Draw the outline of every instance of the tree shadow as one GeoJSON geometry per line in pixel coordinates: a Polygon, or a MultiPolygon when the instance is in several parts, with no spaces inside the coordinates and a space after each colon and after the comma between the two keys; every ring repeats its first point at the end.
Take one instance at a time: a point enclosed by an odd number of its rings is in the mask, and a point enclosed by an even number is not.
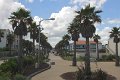
{"type": "Polygon", "coordinates": [[[61,75],[59,76],[61,77],[65,80],[75,80],[76,78],[76,72],[66,72],[68,73],[64,73],[61,75]]]}
{"type": "MultiPolygon", "coordinates": [[[[76,72],[66,72],[68,73],[64,73],[59,76],[61,77],[65,80],[76,80],[76,72]]],[[[116,77],[113,76],[108,74],[107,79],[108,80],[117,80],[116,77]]]]}
{"type": "Polygon", "coordinates": [[[117,80],[116,77],[112,76],[113,75],[108,75],[107,80],[117,80]]]}

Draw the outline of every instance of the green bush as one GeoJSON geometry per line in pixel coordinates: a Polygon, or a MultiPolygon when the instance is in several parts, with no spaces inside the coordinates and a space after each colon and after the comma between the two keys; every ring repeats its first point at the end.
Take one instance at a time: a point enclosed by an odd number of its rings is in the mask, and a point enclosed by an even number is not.
{"type": "Polygon", "coordinates": [[[0,80],[11,80],[6,76],[0,76],[0,80]]]}
{"type": "Polygon", "coordinates": [[[94,75],[96,75],[96,79],[99,80],[107,80],[107,73],[101,70],[101,69],[97,69],[99,70],[95,71],[94,75]]]}
{"type": "Polygon", "coordinates": [[[80,56],[76,59],[78,59],[78,61],[84,61],[85,59],[85,57],[80,56]]]}
{"type": "Polygon", "coordinates": [[[76,80],[87,80],[85,79],[90,80],[107,80],[107,78],[108,74],[100,69],[96,70],[97,71],[90,73],[92,74],[88,76],[84,74],[86,73],[85,72],[84,68],[82,69],[78,68],[79,70],[77,72],[76,80]]]}
{"type": "Polygon", "coordinates": [[[32,65],[34,62],[34,60],[32,56],[24,56],[22,59],[23,62],[23,66],[32,65]]]}
{"type": "Polygon", "coordinates": [[[6,47],[2,48],[0,48],[1,53],[3,51],[9,51],[10,49],[6,47]]]}
{"type": "Polygon", "coordinates": [[[113,61],[115,59],[115,55],[110,55],[112,54],[108,55],[103,55],[101,59],[103,61],[113,61]]]}
{"type": "Polygon", "coordinates": [[[102,49],[98,51],[100,52],[98,53],[106,53],[106,49],[102,49]]]}
{"type": "Polygon", "coordinates": [[[11,76],[10,77],[11,73],[9,72],[0,72],[0,80],[10,80],[11,76]]]}
{"type": "Polygon", "coordinates": [[[10,72],[11,74],[11,76],[15,74],[16,74],[16,73],[18,70],[18,66],[17,59],[15,58],[11,59],[9,59],[9,60],[1,64],[0,67],[1,72],[10,72]]]}
{"type": "Polygon", "coordinates": [[[17,74],[16,76],[15,74],[14,80],[28,80],[27,77],[23,76],[24,75],[17,74]]]}

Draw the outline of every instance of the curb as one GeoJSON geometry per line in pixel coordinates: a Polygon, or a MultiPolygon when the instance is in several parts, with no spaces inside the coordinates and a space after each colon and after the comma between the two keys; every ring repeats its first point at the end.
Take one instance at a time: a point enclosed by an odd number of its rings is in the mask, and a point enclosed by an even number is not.
{"type": "Polygon", "coordinates": [[[31,78],[39,73],[40,73],[47,70],[51,68],[51,67],[50,63],[49,66],[46,68],[39,71],[33,73],[28,76],[28,77],[26,78],[31,80],[31,78]]]}

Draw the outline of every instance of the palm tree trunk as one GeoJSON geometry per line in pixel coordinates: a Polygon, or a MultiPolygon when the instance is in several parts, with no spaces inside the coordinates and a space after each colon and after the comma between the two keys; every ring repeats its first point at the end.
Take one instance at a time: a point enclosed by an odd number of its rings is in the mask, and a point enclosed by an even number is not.
{"type": "Polygon", "coordinates": [[[33,39],[33,56],[35,53],[35,39],[33,39]]]}
{"type": "Polygon", "coordinates": [[[98,47],[98,43],[95,45],[97,45],[97,49],[96,47],[97,53],[97,60],[99,60],[99,54],[98,47]]]}
{"type": "Polygon", "coordinates": [[[118,43],[116,43],[116,61],[115,65],[118,66],[119,66],[119,61],[118,50],[118,43]]]}
{"type": "Polygon", "coordinates": [[[22,35],[19,35],[19,47],[18,56],[19,68],[19,72],[22,73],[22,55],[23,57],[22,48],[22,35]]]}
{"type": "Polygon", "coordinates": [[[86,48],[85,61],[85,73],[88,77],[91,73],[90,62],[90,57],[89,44],[89,38],[86,38],[86,48]]]}
{"type": "Polygon", "coordinates": [[[19,38],[19,57],[22,57],[23,55],[23,54],[22,51],[23,53],[22,48],[22,35],[20,35],[19,38]]]}
{"type": "Polygon", "coordinates": [[[74,41],[74,50],[73,61],[72,65],[75,66],[77,65],[76,56],[76,41],[74,41]]]}
{"type": "Polygon", "coordinates": [[[12,56],[11,51],[12,51],[11,48],[12,47],[10,43],[10,56],[12,56]]]}

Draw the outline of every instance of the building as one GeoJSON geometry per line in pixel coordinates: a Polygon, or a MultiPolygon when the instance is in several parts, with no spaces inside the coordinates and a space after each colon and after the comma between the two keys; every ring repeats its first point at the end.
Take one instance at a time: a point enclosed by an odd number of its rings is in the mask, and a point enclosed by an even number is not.
{"type": "Polygon", "coordinates": [[[2,38],[1,37],[0,48],[3,48],[7,46],[7,36],[10,32],[10,30],[8,29],[0,29],[2,33],[3,31],[4,34],[2,38]]]}
{"type": "MultiPolygon", "coordinates": [[[[8,42],[7,39],[7,35],[11,34],[10,33],[10,30],[8,29],[1,29],[1,30],[4,34],[2,38],[1,37],[0,48],[4,48],[7,47],[8,42]]],[[[12,50],[16,50],[17,51],[18,50],[19,38],[17,35],[14,35],[14,39],[15,38],[13,43],[12,46],[12,50]]]]}
{"type": "Polygon", "coordinates": [[[12,45],[12,49],[18,51],[19,45],[19,36],[15,35],[14,36],[14,41],[12,45]]]}
{"type": "MultiPolygon", "coordinates": [[[[78,40],[76,43],[76,51],[81,52],[85,52],[86,50],[86,41],[84,40],[78,40]]],[[[96,52],[96,42],[92,41],[89,41],[90,45],[90,51],[94,52],[95,50],[96,52]]],[[[100,41],[98,44],[98,50],[101,50],[102,48],[102,43],[100,41]]],[[[73,51],[74,49],[74,43],[71,43],[70,46],[70,51],[73,51]]]]}
{"type": "MultiPolygon", "coordinates": [[[[113,39],[115,38],[110,38],[108,41],[108,45],[106,46],[108,53],[112,54],[116,54],[116,43],[113,42],[113,39]]],[[[120,41],[118,44],[118,53],[120,57],[120,41]]]]}

